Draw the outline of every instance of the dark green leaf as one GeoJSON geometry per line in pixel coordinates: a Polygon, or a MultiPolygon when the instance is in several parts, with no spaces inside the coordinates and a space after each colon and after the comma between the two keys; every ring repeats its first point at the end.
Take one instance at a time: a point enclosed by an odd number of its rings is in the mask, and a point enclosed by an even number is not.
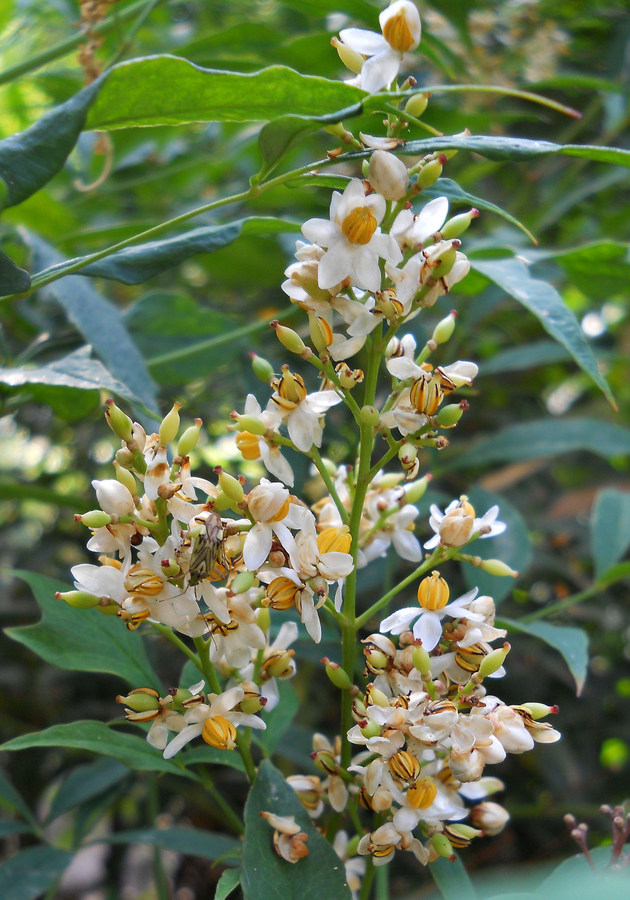
{"type": "Polygon", "coordinates": [[[8,837],[13,835],[33,833],[33,827],[17,820],[6,820],[0,819],[0,838],[8,837]]]}
{"type": "Polygon", "coordinates": [[[101,90],[88,115],[87,128],[100,130],[122,128],[137,125],[172,125],[195,122],[224,121],[266,121],[284,114],[307,116],[321,116],[361,103],[366,94],[359,89],[338,81],[303,75],[287,67],[273,66],[252,74],[245,74],[201,68],[186,60],[171,56],[156,56],[120,64],[109,72],[101,90]]]}
{"type": "Polygon", "coordinates": [[[488,359],[484,359],[480,366],[479,377],[512,371],[522,371],[531,368],[558,362],[568,362],[571,358],[565,348],[554,341],[546,340],[541,340],[517,346],[511,346],[507,349],[499,352],[488,359]]]}
{"type": "Polygon", "coordinates": [[[205,765],[218,765],[227,766],[245,773],[245,767],[238,751],[234,750],[223,750],[204,745],[201,746],[195,746],[190,749],[185,749],[181,755],[181,761],[187,766],[198,764],[205,765]]]}
{"type": "Polygon", "coordinates": [[[593,900],[593,898],[605,898],[605,900],[628,900],[629,877],[627,869],[610,868],[611,846],[599,846],[590,851],[595,867],[595,872],[584,855],[580,854],[563,861],[541,885],[536,895],[543,900],[548,897],[552,900],[593,900]]]}
{"type": "Polygon", "coordinates": [[[625,290],[630,278],[630,246],[626,243],[607,241],[600,241],[577,247],[567,248],[532,249],[527,251],[527,258],[535,263],[552,260],[566,271],[572,283],[588,296],[592,296],[599,301],[604,294],[612,294],[625,290]]]}
{"type": "Polygon", "coordinates": [[[267,755],[271,756],[278,749],[281,742],[291,725],[298,711],[300,703],[296,691],[289,681],[281,681],[279,686],[280,700],[276,706],[269,714],[265,714],[266,730],[260,732],[259,740],[267,755]]]}
{"type": "Polygon", "coordinates": [[[73,388],[83,391],[97,391],[104,390],[111,394],[115,394],[131,402],[137,401],[137,397],[121,382],[110,373],[101,362],[90,357],[89,348],[84,347],[63,358],[41,366],[8,368],[0,368],[0,383],[12,387],[37,384],[52,387],[64,387],[73,388]]]}
{"type": "Polygon", "coordinates": [[[444,900],[477,900],[477,895],[474,887],[459,856],[453,861],[441,857],[429,864],[429,869],[433,878],[441,893],[444,900]]]}
{"type": "Polygon", "coordinates": [[[576,683],[576,692],[579,697],[583,687],[587,673],[589,660],[588,653],[588,635],[581,629],[573,626],[555,625],[542,621],[525,622],[521,620],[515,620],[501,618],[501,625],[506,626],[508,630],[528,634],[540,639],[560,653],[563,657],[576,683]]]}
{"type": "Polygon", "coordinates": [[[241,881],[241,873],[240,869],[226,869],[222,874],[217,885],[214,900],[225,900],[238,886],[241,881]]]}
{"type": "Polygon", "coordinates": [[[104,759],[88,764],[75,767],[63,781],[53,799],[47,818],[48,823],[68,810],[73,809],[88,800],[110,790],[128,776],[128,769],[116,760],[110,759],[104,759]]]}
{"type": "Polygon", "coordinates": [[[587,418],[559,419],[548,418],[534,420],[509,426],[491,437],[483,439],[457,461],[457,465],[484,465],[498,461],[502,462],[545,457],[583,450],[607,458],[617,455],[626,455],[630,453],[630,430],[604,421],[587,418]]]}
{"type": "Polygon", "coordinates": [[[101,78],[66,102],[47,113],[34,125],[25,131],[11,136],[0,142],[0,180],[6,185],[6,198],[4,206],[11,206],[21,202],[44,186],[63,166],[84,125],[88,107],[98,92],[101,82],[101,78]]]}
{"type": "Polygon", "coordinates": [[[160,682],[153,670],[146,654],[144,643],[138,632],[128,631],[119,619],[102,614],[93,609],[78,610],[55,598],[55,591],[66,590],[66,586],[32,572],[16,571],[11,573],[29,583],[43,612],[42,619],[37,624],[6,629],[5,633],[11,638],[24,645],[48,662],[63,669],[114,674],[124,679],[131,687],[148,686],[159,690],[160,682]]]}
{"type": "Polygon", "coordinates": [[[597,363],[590,346],[577,320],[554,287],[547,282],[531,278],[526,264],[520,259],[487,260],[483,261],[472,259],[471,264],[475,270],[504,290],[536,316],[549,334],[567,349],[579,366],[588,374],[614,406],[614,402],[610,388],[598,368],[597,363]]]}
{"type": "MultiPolygon", "coordinates": [[[[507,524],[507,530],[498,536],[485,539],[479,539],[464,549],[466,553],[486,559],[499,559],[521,574],[526,571],[531,560],[532,550],[527,526],[517,509],[503,497],[476,487],[470,491],[470,499],[478,516],[483,515],[491,506],[498,504],[500,508],[499,519],[507,524]]],[[[464,579],[469,589],[477,585],[480,595],[491,595],[497,603],[511,591],[515,584],[515,578],[494,576],[478,568],[466,563],[462,563],[464,579]]]]}
{"type": "Polygon", "coordinates": [[[307,813],[282,775],[269,760],[262,760],[245,808],[245,837],[243,849],[242,887],[245,900],[303,900],[308,897],[326,897],[338,900],[350,900],[350,892],[346,884],[344,865],[326,840],[313,826],[307,813]],[[308,838],[307,845],[309,853],[296,864],[291,864],[276,855],[272,845],[273,829],[260,815],[265,810],[281,816],[292,816],[308,838]]]}
{"type": "Polygon", "coordinates": [[[31,281],[29,273],[25,270],[17,266],[7,255],[0,251],[0,296],[16,293],[21,293],[29,290],[31,281]]]}
{"type": "Polygon", "coordinates": [[[604,586],[609,585],[626,578],[630,577],[630,561],[615,564],[605,572],[605,574],[598,579],[598,583],[604,586]]]}
{"type": "Polygon", "coordinates": [[[491,202],[473,195],[464,190],[459,184],[449,178],[439,178],[431,188],[423,190],[423,196],[434,198],[441,196],[445,196],[452,202],[456,203],[469,204],[477,209],[490,211],[500,216],[523,231],[531,240],[535,242],[533,235],[522,223],[502,208],[491,202]]]}
{"type": "Polygon", "coordinates": [[[212,253],[232,243],[244,232],[257,234],[284,231],[299,231],[299,226],[271,217],[252,217],[220,225],[204,226],[174,237],[149,242],[126,248],[88,266],[81,271],[86,275],[108,278],[128,284],[136,284],[141,283],[181,263],[190,257],[202,253],[212,253]]]}
{"type": "Polygon", "coordinates": [[[73,853],[45,845],[39,845],[25,850],[0,865],[0,879],[3,900],[35,900],[47,891],[61,876],[73,859],[73,853]]]}
{"type": "MultiPolygon", "coordinates": [[[[52,301],[60,306],[69,320],[93,348],[116,378],[126,384],[128,389],[151,410],[157,410],[156,387],[148,372],[145,362],[127,331],[118,309],[94,289],[90,283],[80,276],[72,275],[42,287],[39,292],[44,300],[52,301]]],[[[26,241],[33,249],[33,261],[36,268],[41,269],[56,265],[62,259],[56,251],[39,237],[29,233],[26,241]]]]}
{"type": "Polygon", "coordinates": [[[187,855],[198,856],[213,860],[230,853],[240,846],[239,839],[222,834],[204,830],[179,826],[160,829],[140,829],[119,832],[100,839],[94,843],[103,842],[121,844],[145,844],[187,855]]]}
{"type": "Polygon", "coordinates": [[[42,731],[19,736],[0,745],[1,750],[16,751],[34,748],[53,747],[82,750],[111,757],[131,769],[142,771],[154,771],[195,778],[193,774],[188,772],[173,760],[165,760],[160,751],[148,744],[144,737],[114,729],[101,722],[86,720],[52,726],[42,731]]]}
{"type": "Polygon", "coordinates": [[[590,522],[590,536],[591,548],[595,565],[595,573],[598,580],[624,555],[630,545],[630,494],[614,489],[603,490],[598,494],[593,507],[590,522]]]}
{"type": "Polygon", "coordinates": [[[27,804],[10,780],[4,769],[0,768],[0,806],[5,809],[9,809],[16,812],[30,823],[36,826],[36,820],[27,804]]]}

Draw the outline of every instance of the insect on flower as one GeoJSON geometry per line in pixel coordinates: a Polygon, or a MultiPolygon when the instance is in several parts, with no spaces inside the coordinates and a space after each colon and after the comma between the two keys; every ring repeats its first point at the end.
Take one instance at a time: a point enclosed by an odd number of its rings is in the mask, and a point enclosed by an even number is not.
{"type": "Polygon", "coordinates": [[[224,547],[225,534],[223,521],[217,513],[212,510],[208,510],[195,517],[191,520],[197,525],[188,530],[184,536],[181,548],[175,553],[181,565],[183,556],[188,573],[188,582],[190,586],[194,586],[205,580],[218,581],[226,578],[229,571],[229,564],[224,547]]]}

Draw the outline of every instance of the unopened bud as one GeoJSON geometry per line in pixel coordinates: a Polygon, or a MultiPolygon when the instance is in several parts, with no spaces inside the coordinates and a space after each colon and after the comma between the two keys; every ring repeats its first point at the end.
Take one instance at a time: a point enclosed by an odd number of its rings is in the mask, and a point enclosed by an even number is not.
{"type": "Polygon", "coordinates": [[[404,109],[405,114],[418,118],[422,116],[428,105],[428,96],[422,93],[418,93],[410,97],[405,106],[404,109]]]}
{"type": "Polygon", "coordinates": [[[418,502],[424,495],[427,489],[429,483],[432,479],[432,475],[428,474],[424,476],[424,477],[413,482],[409,485],[405,493],[405,498],[407,503],[414,504],[418,502]]]}
{"type": "Polygon", "coordinates": [[[111,524],[112,520],[111,516],[99,509],[95,509],[87,512],[84,514],[75,516],[75,521],[79,521],[90,529],[97,529],[111,524]]]}
{"type": "Polygon", "coordinates": [[[478,567],[492,575],[499,576],[508,576],[516,578],[519,574],[519,572],[513,569],[501,560],[495,559],[488,559],[482,561],[478,567]]]}
{"type": "Polygon", "coordinates": [[[336,50],[343,65],[355,74],[359,74],[366,59],[362,55],[345,44],[335,36],[331,40],[331,44],[336,50]]]}
{"type": "Polygon", "coordinates": [[[521,705],[528,709],[533,719],[536,720],[540,719],[550,714],[557,714],[560,708],[556,705],[551,706],[538,702],[528,702],[521,705]]]}
{"type": "Polygon", "coordinates": [[[117,460],[114,460],[113,464],[115,469],[116,479],[128,489],[132,497],[137,495],[137,486],[135,478],[128,468],[121,466],[117,460]]]}
{"type": "Polygon", "coordinates": [[[181,403],[175,402],[172,408],[162,421],[159,428],[159,438],[160,446],[165,447],[172,442],[176,438],[180,425],[179,409],[181,409],[181,403]]]}
{"type": "Polygon", "coordinates": [[[366,405],[361,408],[360,413],[360,419],[364,424],[373,426],[374,427],[378,426],[380,419],[380,414],[377,408],[370,405],[366,405]]]}
{"type": "Polygon", "coordinates": [[[133,466],[135,457],[133,452],[126,447],[122,447],[116,452],[115,457],[116,462],[122,467],[120,468],[129,469],[133,466]]]}
{"type": "Polygon", "coordinates": [[[466,231],[473,219],[479,217],[479,212],[476,208],[472,208],[468,213],[464,213],[451,218],[446,222],[440,230],[442,237],[446,240],[458,237],[466,231]]]}
{"type": "MultiPolygon", "coordinates": [[[[252,363],[252,369],[257,378],[263,382],[268,383],[274,376],[274,370],[270,363],[265,359],[253,353],[250,356],[252,363]]],[[[246,430],[252,430],[250,427],[246,430]]]]}
{"type": "Polygon", "coordinates": [[[418,172],[416,181],[417,189],[425,189],[432,186],[442,174],[444,162],[446,161],[443,153],[438,158],[426,163],[418,172]]]}
{"type": "Polygon", "coordinates": [[[71,606],[77,608],[83,609],[94,608],[100,604],[100,598],[93,595],[87,592],[75,590],[63,592],[55,592],[55,598],[63,600],[71,606]]]}
{"type": "Polygon", "coordinates": [[[376,722],[372,720],[367,720],[365,724],[360,726],[360,730],[363,736],[367,739],[381,735],[381,726],[376,722]]]}
{"type": "Polygon", "coordinates": [[[456,426],[463,414],[464,410],[458,402],[454,404],[449,404],[441,408],[438,412],[435,420],[437,425],[442,428],[452,428],[456,426]]]}
{"type": "Polygon", "coordinates": [[[309,324],[309,331],[312,342],[318,353],[326,352],[328,348],[332,343],[334,339],[333,331],[330,325],[324,318],[309,314],[308,318],[309,324]]]}
{"type": "Polygon", "coordinates": [[[218,481],[221,491],[236,505],[242,503],[244,496],[244,490],[238,479],[227,473],[220,467],[216,467],[215,471],[218,475],[218,481]]]}
{"type": "Polygon", "coordinates": [[[451,311],[447,316],[438,322],[434,329],[432,336],[432,340],[439,345],[445,343],[450,339],[454,332],[457,314],[455,311],[451,311]]]}
{"type": "Polygon", "coordinates": [[[421,646],[415,646],[413,652],[412,659],[415,668],[419,671],[422,676],[426,676],[430,675],[430,670],[431,662],[428,652],[421,646]]]}
{"type": "Polygon", "coordinates": [[[297,333],[292,329],[282,325],[276,320],[269,324],[274,330],[279,341],[292,353],[300,355],[307,349],[303,341],[297,333]]]}
{"type": "Polygon", "coordinates": [[[271,621],[271,617],[269,609],[261,605],[256,611],[256,624],[260,627],[263,632],[268,633],[270,628],[271,621]]]}
{"type": "Polygon", "coordinates": [[[509,813],[500,805],[491,801],[484,801],[471,809],[471,820],[474,826],[482,831],[484,835],[491,836],[495,836],[501,832],[509,820],[509,813]]]}
{"type": "Polygon", "coordinates": [[[121,704],[136,712],[144,712],[159,709],[159,695],[155,690],[148,688],[140,688],[131,691],[129,695],[125,696],[118,695],[116,698],[116,703],[121,704]]]}
{"type": "Polygon", "coordinates": [[[266,432],[267,428],[261,420],[253,416],[243,415],[233,412],[231,415],[232,420],[236,423],[238,430],[242,432],[248,432],[261,437],[266,432]]]}
{"type": "Polygon", "coordinates": [[[442,833],[432,835],[431,842],[433,848],[438,855],[445,858],[454,858],[454,854],[453,847],[446,835],[442,833]]]}
{"type": "Polygon", "coordinates": [[[409,183],[409,176],[407,168],[403,162],[393,154],[383,150],[375,150],[372,154],[369,161],[369,180],[373,188],[387,200],[398,201],[405,197],[409,183]]]}
{"type": "Polygon", "coordinates": [[[177,455],[183,457],[188,456],[197,444],[199,437],[202,424],[202,420],[196,417],[194,425],[190,426],[182,433],[177,446],[177,455]]]}
{"type": "Polygon", "coordinates": [[[230,586],[231,590],[236,594],[243,593],[249,590],[253,585],[256,576],[253,573],[244,571],[237,574],[230,586]]]}
{"type": "Polygon", "coordinates": [[[503,664],[507,655],[511,649],[511,645],[506,642],[502,648],[497,648],[486,655],[483,659],[479,667],[479,677],[484,678],[496,672],[503,664]]]}
{"type": "Polygon", "coordinates": [[[341,690],[349,690],[352,686],[352,682],[346,671],[336,663],[331,661],[325,657],[321,661],[325,666],[326,674],[333,685],[341,690]]]}
{"type": "Polygon", "coordinates": [[[132,421],[116,404],[114,400],[110,398],[105,403],[106,408],[105,413],[105,417],[108,424],[112,431],[123,441],[129,441],[132,439],[133,425],[132,421]]]}

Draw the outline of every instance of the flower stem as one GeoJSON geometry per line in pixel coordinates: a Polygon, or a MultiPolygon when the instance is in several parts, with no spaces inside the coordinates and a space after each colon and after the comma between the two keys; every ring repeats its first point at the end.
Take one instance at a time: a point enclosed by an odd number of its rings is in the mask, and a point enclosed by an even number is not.
{"type": "Polygon", "coordinates": [[[201,672],[205,675],[202,663],[200,659],[195,652],[191,649],[174,633],[170,627],[156,622],[151,622],[151,627],[172,643],[189,659],[194,663],[201,672]]]}
{"type": "Polygon", "coordinates": [[[212,779],[203,767],[198,767],[196,771],[202,782],[205,790],[209,796],[213,799],[224,815],[226,824],[238,835],[242,834],[244,830],[244,825],[242,821],[224,797],[220,793],[216,787],[212,779]]]}
{"type": "Polygon", "coordinates": [[[356,619],[357,628],[363,627],[374,615],[386,606],[397,594],[414,581],[421,575],[435,566],[439,561],[448,558],[448,554],[445,556],[441,556],[438,550],[430,556],[408,576],[396,585],[371,606],[356,619]]]}
{"type": "Polygon", "coordinates": [[[247,729],[238,734],[237,747],[243,761],[249,782],[253,783],[256,777],[257,772],[251,752],[251,729],[247,729]]]}
{"type": "Polygon", "coordinates": [[[323,462],[318,448],[313,445],[309,454],[321,477],[328,491],[334,502],[343,523],[348,525],[349,519],[348,512],[343,505],[332,480],[323,462]]]}
{"type": "Polygon", "coordinates": [[[216,673],[209,657],[209,642],[207,645],[202,637],[195,637],[193,640],[198,653],[200,668],[203,674],[207,684],[212,691],[217,694],[221,693],[222,689],[216,673]]]}

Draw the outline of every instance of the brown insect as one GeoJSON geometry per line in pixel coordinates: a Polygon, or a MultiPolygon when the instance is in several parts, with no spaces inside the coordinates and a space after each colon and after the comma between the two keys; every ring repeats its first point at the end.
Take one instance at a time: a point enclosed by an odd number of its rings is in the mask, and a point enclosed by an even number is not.
{"type": "Polygon", "coordinates": [[[229,563],[225,553],[224,545],[225,533],[223,521],[217,513],[210,509],[192,519],[199,527],[190,528],[183,540],[180,554],[190,549],[190,555],[188,565],[189,586],[194,586],[205,580],[218,581],[226,578],[229,572],[229,563]]]}

